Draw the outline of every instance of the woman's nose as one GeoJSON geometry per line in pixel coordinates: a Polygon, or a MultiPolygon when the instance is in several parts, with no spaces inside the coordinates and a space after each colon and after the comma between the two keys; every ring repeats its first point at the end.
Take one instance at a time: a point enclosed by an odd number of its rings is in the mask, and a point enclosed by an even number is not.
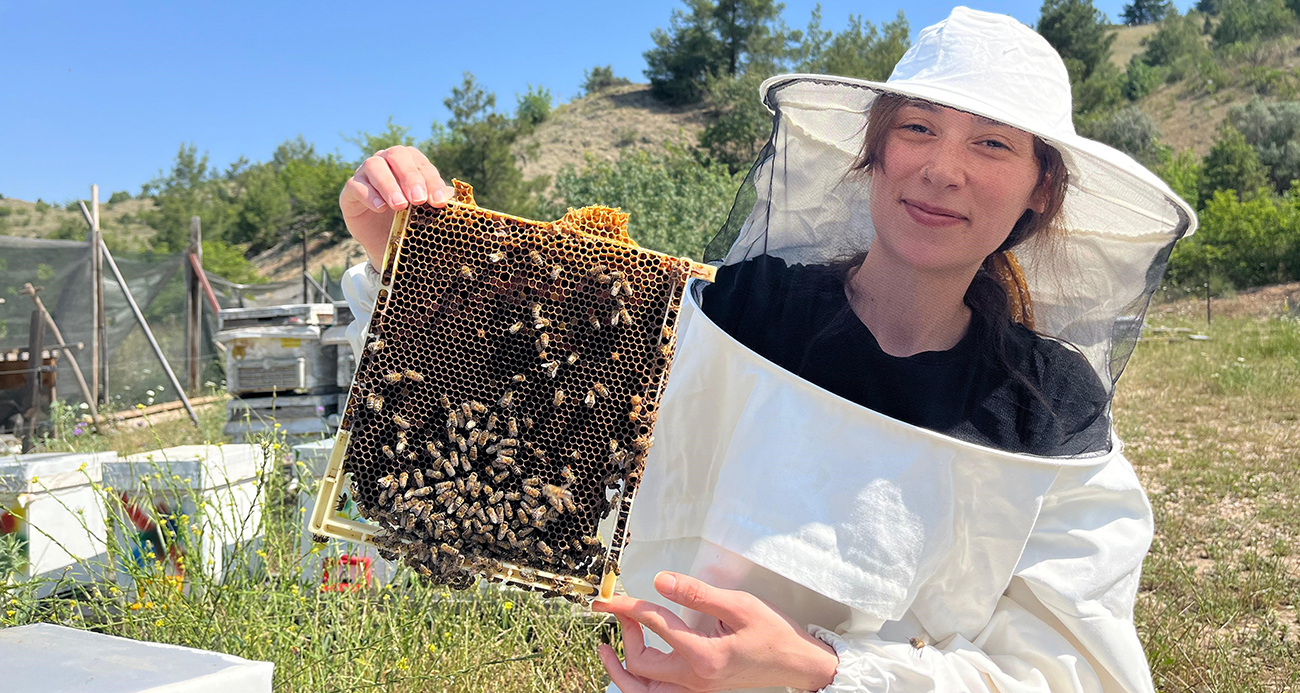
{"type": "Polygon", "coordinates": [[[933,149],[933,154],[923,171],[924,177],[930,182],[941,187],[961,187],[966,183],[965,165],[965,152],[960,143],[950,142],[941,142],[933,149]]]}

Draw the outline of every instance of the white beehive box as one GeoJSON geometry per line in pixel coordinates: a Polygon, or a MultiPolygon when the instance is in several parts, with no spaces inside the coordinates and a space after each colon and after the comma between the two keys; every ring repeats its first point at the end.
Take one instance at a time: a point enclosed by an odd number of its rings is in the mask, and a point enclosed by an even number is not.
{"type": "MultiPolygon", "coordinates": [[[[264,455],[261,446],[244,444],[178,446],[135,454],[104,465],[103,484],[122,501],[111,515],[115,538],[122,545],[123,560],[135,561],[139,567],[150,571],[159,560],[168,575],[183,575],[183,571],[193,569],[196,560],[191,556],[183,556],[187,543],[190,550],[198,549],[203,571],[217,581],[224,577],[234,551],[244,552],[246,564],[255,565],[254,552],[259,547],[262,500],[258,495],[259,473],[264,467],[264,455]],[[188,542],[175,542],[176,532],[189,530],[188,542]]],[[[128,583],[131,572],[119,565],[118,582],[128,583]]]]}
{"type": "Polygon", "coordinates": [[[106,561],[105,509],[102,497],[94,487],[102,479],[102,466],[118,459],[115,452],[95,453],[47,453],[0,456],[0,534],[18,545],[16,565],[0,566],[0,585],[7,580],[39,580],[39,594],[47,594],[61,587],[59,578],[80,582],[94,581],[102,577],[106,561]]]}
{"type": "Polygon", "coordinates": [[[298,324],[243,327],[220,331],[215,338],[226,346],[227,389],[233,393],[311,393],[334,392],[337,387],[337,347],[321,343],[322,326],[298,324]]]}
{"type": "MultiPolygon", "coordinates": [[[[294,446],[295,460],[294,468],[298,483],[297,493],[301,527],[300,549],[307,558],[303,561],[303,579],[309,583],[322,585],[327,589],[360,589],[366,586],[378,587],[390,581],[398,568],[397,564],[381,558],[373,546],[348,542],[332,538],[322,544],[316,544],[309,528],[310,517],[319,489],[319,481],[324,474],[334,445],[333,438],[294,446]]],[[[340,514],[350,519],[361,520],[350,497],[340,514]]]]}
{"type": "Polygon", "coordinates": [[[43,691],[69,693],[271,693],[274,665],[269,662],[252,661],[226,654],[166,644],[139,641],[44,623],[0,630],[0,689],[7,691],[43,691]]]}

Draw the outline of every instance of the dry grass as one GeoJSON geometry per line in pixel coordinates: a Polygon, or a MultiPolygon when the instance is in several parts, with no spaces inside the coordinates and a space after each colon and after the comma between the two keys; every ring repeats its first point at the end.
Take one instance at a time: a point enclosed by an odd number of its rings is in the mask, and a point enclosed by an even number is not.
{"type": "Polygon", "coordinates": [[[1112,45],[1112,51],[1109,61],[1121,69],[1126,69],[1132,56],[1141,52],[1146,49],[1141,43],[1142,39],[1154,34],[1158,27],[1154,24],[1135,26],[1116,26],[1114,30],[1115,39],[1112,45]]]}

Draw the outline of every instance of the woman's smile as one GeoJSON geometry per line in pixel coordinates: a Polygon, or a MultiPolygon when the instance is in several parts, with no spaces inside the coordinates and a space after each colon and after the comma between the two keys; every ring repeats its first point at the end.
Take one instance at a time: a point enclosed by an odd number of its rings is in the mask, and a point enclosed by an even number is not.
{"type": "Polygon", "coordinates": [[[969,221],[966,217],[952,210],[924,203],[918,200],[902,199],[901,202],[912,219],[922,225],[934,227],[943,227],[956,225],[969,221]]]}

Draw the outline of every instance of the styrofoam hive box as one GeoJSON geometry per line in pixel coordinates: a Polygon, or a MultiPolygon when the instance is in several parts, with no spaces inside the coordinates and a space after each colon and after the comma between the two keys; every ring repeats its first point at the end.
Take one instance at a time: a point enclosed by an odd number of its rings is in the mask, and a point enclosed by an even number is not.
{"type": "MultiPolygon", "coordinates": [[[[115,536],[123,548],[123,559],[136,562],[141,568],[151,567],[152,561],[160,561],[168,575],[184,576],[184,571],[193,569],[194,559],[182,556],[186,544],[172,539],[187,528],[201,530],[188,544],[199,549],[203,570],[217,581],[223,577],[234,551],[247,552],[250,565],[259,542],[262,500],[258,495],[259,472],[265,465],[261,446],[244,444],[178,446],[132,455],[104,465],[103,484],[122,501],[111,515],[115,536]]],[[[121,569],[118,574],[118,582],[129,582],[129,572],[121,569]]]]}
{"type": "Polygon", "coordinates": [[[332,392],[337,388],[337,347],[324,345],[320,340],[322,330],[321,326],[300,324],[245,327],[218,332],[215,339],[226,345],[227,389],[233,393],[309,393],[332,392]]]}
{"type": "Polygon", "coordinates": [[[102,579],[106,562],[105,510],[102,498],[93,486],[101,481],[103,466],[117,459],[116,452],[94,453],[47,453],[0,456],[0,534],[18,543],[17,565],[0,566],[0,580],[40,580],[39,594],[47,594],[58,587],[54,580],[65,577],[78,583],[102,579]]]}
{"type": "MultiPolygon", "coordinates": [[[[397,571],[398,565],[379,556],[375,547],[331,538],[323,544],[315,544],[309,527],[310,516],[319,488],[319,481],[324,474],[334,445],[333,438],[310,443],[293,446],[296,461],[294,468],[298,483],[297,497],[301,526],[300,550],[306,558],[303,563],[303,579],[310,583],[323,585],[325,589],[359,589],[366,586],[377,587],[389,582],[397,571]]],[[[355,504],[350,498],[340,514],[350,519],[359,520],[355,504]]]]}
{"type": "Polygon", "coordinates": [[[139,641],[55,625],[41,623],[0,630],[0,689],[7,691],[46,691],[68,693],[271,693],[274,665],[269,662],[253,661],[230,655],[174,645],[139,641]]]}

